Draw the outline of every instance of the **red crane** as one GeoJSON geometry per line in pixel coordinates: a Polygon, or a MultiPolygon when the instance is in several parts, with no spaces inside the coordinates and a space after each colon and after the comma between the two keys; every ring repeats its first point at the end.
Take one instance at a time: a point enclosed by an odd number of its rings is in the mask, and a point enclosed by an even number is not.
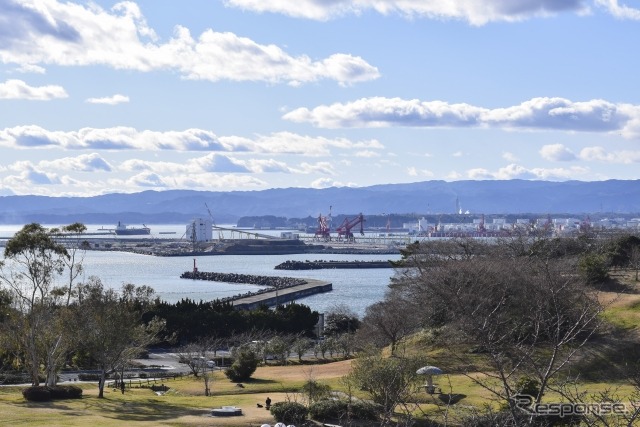
{"type": "Polygon", "coordinates": [[[591,230],[591,224],[590,217],[588,216],[580,223],[579,227],[579,231],[582,232],[587,232],[591,230]]]}
{"type": "Polygon", "coordinates": [[[485,217],[482,213],[480,222],[478,226],[478,231],[483,232],[487,231],[486,230],[485,221],[485,217]]]}
{"type": "Polygon", "coordinates": [[[315,232],[314,237],[316,239],[321,239],[325,241],[331,241],[330,232],[330,226],[328,221],[328,217],[319,214],[317,222],[318,222],[318,227],[315,232]]]}
{"type": "Polygon", "coordinates": [[[338,234],[338,239],[340,240],[344,239],[351,242],[355,241],[354,235],[351,230],[357,225],[360,224],[360,233],[363,237],[364,235],[363,227],[365,220],[361,212],[358,216],[353,219],[345,218],[341,225],[335,230],[338,234]]]}

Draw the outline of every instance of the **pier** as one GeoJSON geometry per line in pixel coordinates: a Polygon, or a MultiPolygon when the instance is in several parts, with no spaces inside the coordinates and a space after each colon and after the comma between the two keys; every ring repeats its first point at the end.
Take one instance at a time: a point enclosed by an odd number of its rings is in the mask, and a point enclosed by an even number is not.
{"type": "Polygon", "coordinates": [[[305,279],[307,283],[281,289],[273,289],[259,294],[243,297],[234,297],[232,303],[235,309],[250,310],[255,309],[261,305],[276,306],[288,302],[294,301],[302,298],[320,293],[328,292],[332,290],[332,284],[327,282],[313,279],[305,279]]]}
{"type": "Polygon", "coordinates": [[[271,276],[262,276],[232,273],[200,272],[195,266],[194,259],[194,270],[185,272],[180,277],[184,279],[203,280],[216,282],[239,283],[257,285],[266,287],[256,292],[251,292],[221,299],[221,301],[230,302],[236,309],[251,310],[263,305],[275,306],[319,293],[332,291],[332,284],[318,280],[271,276]]]}

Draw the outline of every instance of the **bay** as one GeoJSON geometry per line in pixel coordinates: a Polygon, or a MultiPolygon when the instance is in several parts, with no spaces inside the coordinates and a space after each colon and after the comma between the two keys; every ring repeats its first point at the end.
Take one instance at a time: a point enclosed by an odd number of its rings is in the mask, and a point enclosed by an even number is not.
{"type": "MultiPolygon", "coordinates": [[[[322,313],[338,304],[345,304],[361,317],[368,306],[382,299],[394,273],[394,269],[330,269],[294,271],[273,269],[277,265],[287,260],[300,261],[327,260],[348,261],[399,260],[401,255],[296,254],[292,255],[220,255],[195,257],[199,271],[319,279],[333,284],[333,291],[306,297],[297,301],[322,313]]],[[[87,251],[84,260],[84,271],[81,280],[86,280],[91,276],[99,277],[106,286],[118,289],[125,283],[151,286],[162,300],[174,303],[184,298],[207,301],[257,290],[258,286],[244,284],[215,282],[181,279],[182,272],[193,270],[194,257],[161,257],[114,251],[87,251]]],[[[185,225],[171,224],[167,225],[148,225],[152,230],[149,240],[165,236],[179,240],[184,238],[185,225]],[[167,236],[163,233],[172,233],[167,236]]],[[[23,225],[0,225],[0,237],[11,238],[23,225]]],[[[114,227],[106,224],[87,224],[88,233],[114,227]]],[[[282,230],[260,230],[260,233],[279,235],[282,230]]],[[[104,236],[105,241],[124,237],[104,236]]],[[[42,225],[48,229],[57,225],[42,225]]]]}
{"type": "Polygon", "coordinates": [[[89,251],[84,258],[84,280],[93,275],[100,278],[107,287],[120,288],[123,283],[131,283],[137,285],[147,285],[153,288],[161,299],[170,302],[176,302],[183,298],[207,301],[260,289],[258,286],[251,285],[183,279],[179,277],[183,272],[193,270],[194,258],[199,271],[319,279],[333,284],[333,291],[303,298],[298,301],[321,313],[338,304],[345,304],[361,317],[369,305],[381,300],[394,273],[394,269],[331,269],[294,271],[286,270],[274,270],[275,266],[287,260],[301,261],[310,260],[366,261],[377,260],[399,260],[401,255],[356,255],[314,254],[274,255],[224,255],[192,257],[158,257],[122,252],[103,252],[89,251]]]}

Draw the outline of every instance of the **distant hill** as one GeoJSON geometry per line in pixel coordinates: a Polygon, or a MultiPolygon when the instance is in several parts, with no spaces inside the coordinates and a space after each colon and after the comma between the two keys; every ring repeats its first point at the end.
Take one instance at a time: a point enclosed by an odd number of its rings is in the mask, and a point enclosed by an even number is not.
{"type": "Polygon", "coordinates": [[[319,213],[327,214],[331,205],[335,214],[356,214],[375,215],[387,213],[409,213],[424,214],[455,213],[457,200],[462,210],[475,214],[556,213],[588,213],[605,212],[622,214],[640,212],[640,180],[614,180],[591,182],[573,181],[561,182],[510,180],[506,181],[429,181],[404,184],[391,184],[357,188],[344,187],[323,189],[291,188],[250,191],[217,192],[184,190],[148,191],[131,194],[112,194],[89,197],[0,196],[0,224],[20,224],[35,222],[50,224],[66,224],[78,221],[90,224],[108,224],[120,221],[132,224],[184,223],[195,217],[207,217],[209,207],[217,223],[234,223],[239,217],[269,215],[291,218],[317,217],[319,213]]]}

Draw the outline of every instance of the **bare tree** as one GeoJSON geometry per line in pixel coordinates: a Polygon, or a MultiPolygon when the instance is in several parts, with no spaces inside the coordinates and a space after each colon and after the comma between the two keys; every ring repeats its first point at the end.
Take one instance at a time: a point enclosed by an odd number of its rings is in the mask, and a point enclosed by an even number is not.
{"type": "MultiPolygon", "coordinates": [[[[577,279],[575,257],[548,258],[548,251],[518,246],[517,256],[513,255],[512,249],[496,245],[485,248],[476,247],[472,255],[458,248],[453,256],[443,256],[442,252],[428,253],[429,244],[420,247],[421,256],[412,258],[412,263],[419,263],[420,267],[396,276],[390,297],[405,301],[405,307],[414,306],[405,313],[417,313],[425,326],[441,329],[444,343],[463,341],[474,348],[475,355],[468,352],[452,351],[450,356],[457,358],[462,366],[477,366],[473,361],[477,354],[482,355],[490,367],[481,376],[465,371],[470,379],[490,391],[496,400],[508,406],[511,414],[509,422],[515,425],[527,424],[532,421],[523,417],[511,399],[518,391],[516,384],[524,377],[536,378],[539,386],[533,399],[539,403],[554,378],[574,361],[577,354],[598,328],[602,307],[592,296],[590,290],[577,279]]],[[[539,240],[531,241],[540,246],[539,240]]]]}
{"type": "Polygon", "coordinates": [[[292,345],[292,349],[294,353],[298,356],[298,361],[301,362],[304,355],[309,349],[311,349],[314,344],[312,340],[306,337],[299,335],[295,339],[292,345]]]}
{"type": "Polygon", "coordinates": [[[340,335],[344,333],[353,333],[359,328],[360,324],[359,316],[346,304],[337,304],[330,307],[325,314],[324,319],[324,336],[333,336],[340,335]]]}
{"type": "Polygon", "coordinates": [[[180,348],[178,351],[180,361],[188,366],[192,374],[203,381],[205,396],[211,396],[211,384],[213,380],[213,373],[216,368],[216,363],[209,357],[216,345],[216,340],[204,338],[195,343],[189,344],[180,348]]]}
{"type": "Polygon", "coordinates": [[[366,392],[374,403],[380,406],[382,414],[381,426],[391,425],[392,419],[396,414],[396,410],[401,406],[400,416],[406,425],[412,425],[413,413],[417,406],[410,403],[416,401],[416,395],[420,388],[420,378],[416,372],[418,368],[424,364],[424,360],[413,357],[384,357],[377,351],[361,352],[353,362],[352,370],[345,380],[366,392]]]}
{"type": "Polygon", "coordinates": [[[637,283],[639,279],[640,265],[640,246],[635,246],[631,249],[630,260],[630,265],[635,271],[635,280],[637,283]]]}
{"type": "Polygon", "coordinates": [[[390,345],[391,355],[395,355],[398,343],[404,338],[416,331],[420,325],[420,321],[419,316],[407,313],[407,307],[411,307],[403,299],[402,294],[396,295],[389,295],[382,301],[373,304],[367,308],[363,320],[362,325],[357,334],[361,337],[360,341],[367,340],[376,344],[379,346],[390,345]]]}

